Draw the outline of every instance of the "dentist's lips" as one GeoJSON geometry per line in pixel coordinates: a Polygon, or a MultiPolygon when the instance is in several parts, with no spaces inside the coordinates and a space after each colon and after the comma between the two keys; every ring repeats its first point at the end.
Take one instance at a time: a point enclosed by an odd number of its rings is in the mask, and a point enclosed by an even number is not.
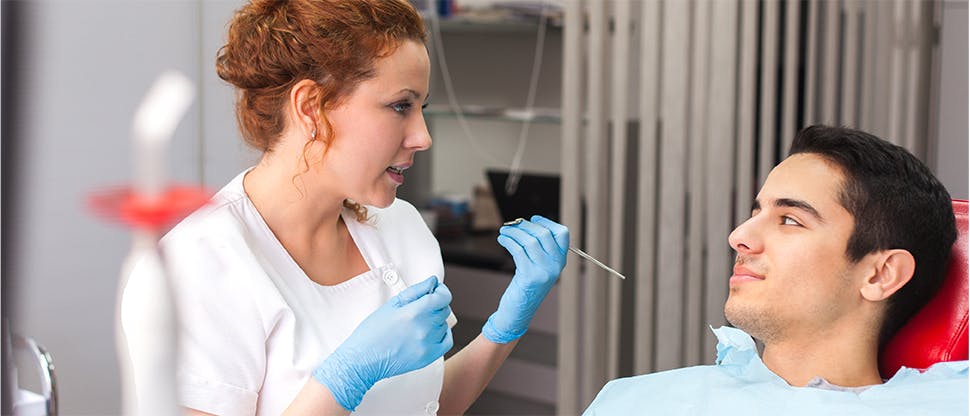
{"type": "Polygon", "coordinates": [[[729,285],[734,285],[743,283],[747,282],[758,281],[762,281],[766,278],[763,275],[757,274],[744,267],[740,265],[735,265],[733,270],[733,274],[730,278],[729,285]]]}
{"type": "Polygon", "coordinates": [[[395,166],[391,166],[386,169],[386,171],[393,181],[399,185],[404,184],[404,171],[408,169],[411,165],[399,165],[395,166]]]}

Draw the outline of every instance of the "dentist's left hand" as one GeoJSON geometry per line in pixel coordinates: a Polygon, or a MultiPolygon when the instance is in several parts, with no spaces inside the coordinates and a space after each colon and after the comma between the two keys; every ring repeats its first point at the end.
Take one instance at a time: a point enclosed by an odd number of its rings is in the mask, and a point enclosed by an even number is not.
{"type": "Polygon", "coordinates": [[[354,411],[370,388],[380,380],[422,368],[444,355],[453,345],[452,332],[445,321],[451,312],[449,305],[453,297],[446,286],[437,282],[437,278],[433,276],[424,281],[406,288],[368,316],[338,348],[313,372],[312,377],[329,389],[338,403],[348,411],[354,411]]]}
{"type": "Polygon", "coordinates": [[[519,224],[500,228],[498,242],[510,252],[516,264],[516,270],[512,280],[501,298],[499,306],[483,327],[482,334],[492,342],[504,344],[517,339],[525,333],[531,320],[542,301],[555,283],[566,263],[566,256],[569,245],[569,232],[567,227],[535,214],[530,221],[524,221],[519,224]]]}

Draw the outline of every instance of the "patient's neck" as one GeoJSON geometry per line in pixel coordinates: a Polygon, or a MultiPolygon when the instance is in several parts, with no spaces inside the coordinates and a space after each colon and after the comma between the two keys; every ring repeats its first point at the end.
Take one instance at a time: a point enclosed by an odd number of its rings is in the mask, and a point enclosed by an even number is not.
{"type": "Polygon", "coordinates": [[[852,336],[852,332],[827,331],[827,333],[810,336],[794,336],[779,340],[765,341],[763,360],[766,366],[793,386],[804,387],[815,377],[821,377],[832,384],[845,387],[855,387],[879,384],[883,382],[878,371],[878,343],[876,337],[858,336],[859,332],[852,336]]]}

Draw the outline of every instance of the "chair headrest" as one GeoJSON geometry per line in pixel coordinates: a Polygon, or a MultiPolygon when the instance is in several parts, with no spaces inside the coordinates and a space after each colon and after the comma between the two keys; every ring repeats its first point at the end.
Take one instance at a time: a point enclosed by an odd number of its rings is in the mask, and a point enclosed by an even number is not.
{"type": "Polygon", "coordinates": [[[938,362],[968,359],[968,201],[954,200],[953,205],[957,228],[957,239],[952,248],[945,279],[939,291],[926,306],[910,319],[884,347],[879,358],[882,377],[889,379],[902,366],[913,368],[924,369],[938,362]]]}

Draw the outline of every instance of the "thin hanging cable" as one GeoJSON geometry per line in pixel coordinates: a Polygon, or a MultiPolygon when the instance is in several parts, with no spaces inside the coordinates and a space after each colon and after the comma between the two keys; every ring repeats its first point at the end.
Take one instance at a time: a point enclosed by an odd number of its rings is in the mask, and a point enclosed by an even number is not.
{"type": "Polygon", "coordinates": [[[534,103],[537,90],[539,76],[541,69],[547,23],[548,19],[545,12],[546,6],[545,2],[540,2],[538,30],[537,35],[532,70],[526,104],[524,112],[524,119],[520,131],[517,149],[510,167],[510,172],[505,184],[505,190],[507,195],[511,195],[515,193],[521,176],[521,163],[524,153],[532,120],[535,116],[534,112],[534,103]]]}
{"type": "MultiPolygon", "coordinates": [[[[523,121],[520,131],[517,149],[510,167],[510,172],[505,186],[507,194],[515,193],[521,174],[521,164],[528,138],[529,129],[534,116],[534,103],[538,85],[538,78],[541,72],[542,59],[546,29],[548,21],[545,2],[541,2],[540,6],[535,53],[523,121]]],[[[434,9],[430,9],[427,14],[430,18],[434,41],[434,46],[439,56],[438,61],[450,107],[473,149],[483,160],[500,165],[505,165],[500,159],[483,150],[479,145],[476,137],[472,131],[457,99],[447,62],[440,29],[439,17],[434,9]]]]}
{"type": "Polygon", "coordinates": [[[449,105],[472,148],[482,159],[488,162],[499,165],[505,165],[501,160],[480,148],[477,139],[473,133],[457,100],[447,63],[441,35],[439,19],[437,13],[432,7],[428,15],[430,16],[433,35],[434,48],[438,54],[438,61],[444,83],[445,91],[449,101],[449,105]]]}

